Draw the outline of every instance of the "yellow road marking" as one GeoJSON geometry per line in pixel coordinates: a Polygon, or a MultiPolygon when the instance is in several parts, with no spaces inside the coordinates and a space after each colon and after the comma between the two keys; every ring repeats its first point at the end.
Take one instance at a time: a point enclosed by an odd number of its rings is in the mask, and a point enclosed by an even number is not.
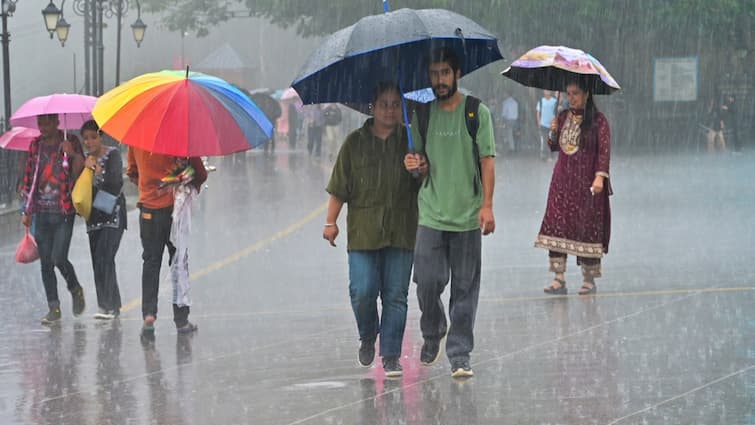
{"type": "MultiPolygon", "coordinates": [[[[197,271],[190,274],[190,280],[196,280],[218,270],[228,266],[238,261],[247,256],[259,251],[268,245],[291,234],[320,215],[327,209],[327,202],[321,205],[299,220],[280,231],[241,250],[223,259],[217,261],[197,271]]],[[[126,312],[135,309],[141,305],[141,298],[136,298],[121,307],[121,311],[126,312]]]]}
{"type": "Polygon", "coordinates": [[[581,296],[576,294],[572,295],[557,296],[551,295],[547,295],[532,297],[511,297],[489,298],[481,298],[480,301],[498,303],[522,301],[529,301],[564,298],[577,298],[588,299],[591,297],[598,297],[602,298],[615,297],[650,296],[671,295],[697,293],[737,292],[755,291],[755,287],[727,287],[725,288],[696,288],[657,290],[629,292],[599,293],[585,296],[581,296]]]}

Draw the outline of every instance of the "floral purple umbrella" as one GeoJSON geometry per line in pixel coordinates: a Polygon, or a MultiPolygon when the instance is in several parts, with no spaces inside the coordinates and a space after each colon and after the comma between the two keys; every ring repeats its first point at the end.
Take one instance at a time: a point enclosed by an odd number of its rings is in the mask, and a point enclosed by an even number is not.
{"type": "Polygon", "coordinates": [[[505,70],[501,74],[526,86],[561,92],[565,90],[566,84],[576,78],[584,79],[588,87],[593,94],[610,94],[621,89],[618,84],[605,68],[595,57],[581,50],[560,46],[553,46],[543,45],[530,50],[514,62],[505,70]]]}

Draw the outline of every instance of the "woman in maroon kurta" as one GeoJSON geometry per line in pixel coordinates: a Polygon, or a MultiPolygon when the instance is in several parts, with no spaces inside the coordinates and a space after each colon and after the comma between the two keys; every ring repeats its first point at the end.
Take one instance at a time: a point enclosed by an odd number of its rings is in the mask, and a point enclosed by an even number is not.
{"type": "Polygon", "coordinates": [[[591,93],[580,80],[566,85],[570,109],[560,113],[551,123],[551,132],[548,142],[553,151],[559,150],[559,156],[554,168],[545,214],[535,246],[549,250],[550,271],[555,273],[555,278],[543,291],[552,294],[567,294],[565,274],[567,254],[577,256],[577,264],[581,266],[584,280],[579,295],[596,293],[595,278],[601,276],[601,258],[608,250],[610,235],[610,210],[608,197],[611,193],[609,178],[610,146],[610,130],[606,117],[597,110],[591,93]]]}

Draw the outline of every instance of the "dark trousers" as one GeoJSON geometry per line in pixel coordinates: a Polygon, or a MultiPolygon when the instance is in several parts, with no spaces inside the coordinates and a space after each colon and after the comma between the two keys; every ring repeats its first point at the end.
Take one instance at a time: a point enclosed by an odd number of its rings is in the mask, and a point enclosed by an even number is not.
{"type": "MultiPolygon", "coordinates": [[[[169,264],[172,260],[176,249],[169,241],[172,222],[172,207],[157,209],[151,209],[144,207],[140,207],[140,235],[143,249],[142,292],[142,311],[143,317],[150,315],[157,317],[160,273],[164,250],[167,246],[169,256],[169,264]]],[[[184,322],[188,316],[188,307],[177,309],[174,305],[174,321],[184,322]],[[179,317],[175,316],[177,312],[179,317]]]]}
{"type": "Polygon", "coordinates": [[[91,231],[88,236],[93,267],[95,285],[97,296],[98,307],[102,310],[111,312],[120,310],[122,304],[117,280],[115,258],[124,230],[121,228],[104,227],[98,230],[91,231]]]}
{"type": "Polygon", "coordinates": [[[323,127],[319,126],[308,126],[308,144],[307,146],[309,155],[315,154],[316,156],[320,156],[321,154],[322,137],[323,127]]]}
{"type": "Polygon", "coordinates": [[[58,268],[65,280],[70,291],[80,287],[75,271],[68,257],[75,215],[67,215],[52,213],[39,213],[35,215],[35,229],[34,234],[40,257],[41,273],[48,303],[52,307],[59,307],[59,300],[57,286],[57,280],[54,268],[58,268]]]}
{"type": "Polygon", "coordinates": [[[290,125],[288,133],[288,140],[289,148],[292,150],[296,148],[298,133],[297,129],[293,126],[290,125]]]}
{"type": "Polygon", "coordinates": [[[450,361],[467,359],[474,346],[473,332],[479,296],[481,271],[481,230],[462,232],[441,231],[420,226],[418,227],[414,257],[414,279],[417,284],[417,296],[421,313],[420,326],[424,340],[437,340],[446,334],[447,326],[444,307],[440,296],[451,278],[451,294],[449,304],[450,327],[447,332],[446,353],[450,361]]]}

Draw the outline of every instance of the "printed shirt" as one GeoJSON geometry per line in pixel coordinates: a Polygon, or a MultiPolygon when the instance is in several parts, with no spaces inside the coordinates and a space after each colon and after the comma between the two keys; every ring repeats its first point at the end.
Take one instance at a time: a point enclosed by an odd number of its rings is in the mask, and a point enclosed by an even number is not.
{"type": "MultiPolygon", "coordinates": [[[[25,214],[44,213],[55,213],[67,215],[71,215],[75,213],[71,196],[71,192],[77,177],[72,175],[72,159],[69,158],[68,168],[63,166],[64,156],[59,144],[51,146],[42,143],[41,136],[31,142],[24,175],[24,196],[26,201],[25,214]],[[37,173],[35,182],[35,170],[37,173]]],[[[75,136],[68,134],[67,138],[72,144],[76,153],[83,155],[83,150],[79,141],[75,136]]],[[[61,130],[59,134],[61,141],[64,137],[61,130]]]]}
{"type": "Polygon", "coordinates": [[[376,137],[371,133],[372,119],[368,119],[363,127],[351,133],[346,139],[338,154],[326,191],[332,195],[348,204],[347,225],[348,250],[374,250],[386,247],[395,247],[410,250],[414,248],[417,225],[417,194],[419,183],[404,167],[403,158],[408,152],[408,146],[405,127],[398,127],[385,141],[376,137]]]}
{"type": "MultiPolygon", "coordinates": [[[[437,106],[437,102],[432,102],[426,144],[421,138],[417,126],[413,124],[412,133],[417,152],[425,152],[429,165],[429,173],[423,182],[418,196],[419,216],[419,224],[439,231],[469,231],[479,228],[479,211],[482,205],[483,189],[472,145],[472,139],[468,132],[464,115],[465,103],[464,97],[455,111],[444,111],[437,106]]],[[[478,147],[480,158],[495,156],[495,147],[490,113],[486,105],[480,104],[478,111],[479,126],[476,143],[478,147]]],[[[417,119],[415,114],[413,122],[417,119]]]]}

